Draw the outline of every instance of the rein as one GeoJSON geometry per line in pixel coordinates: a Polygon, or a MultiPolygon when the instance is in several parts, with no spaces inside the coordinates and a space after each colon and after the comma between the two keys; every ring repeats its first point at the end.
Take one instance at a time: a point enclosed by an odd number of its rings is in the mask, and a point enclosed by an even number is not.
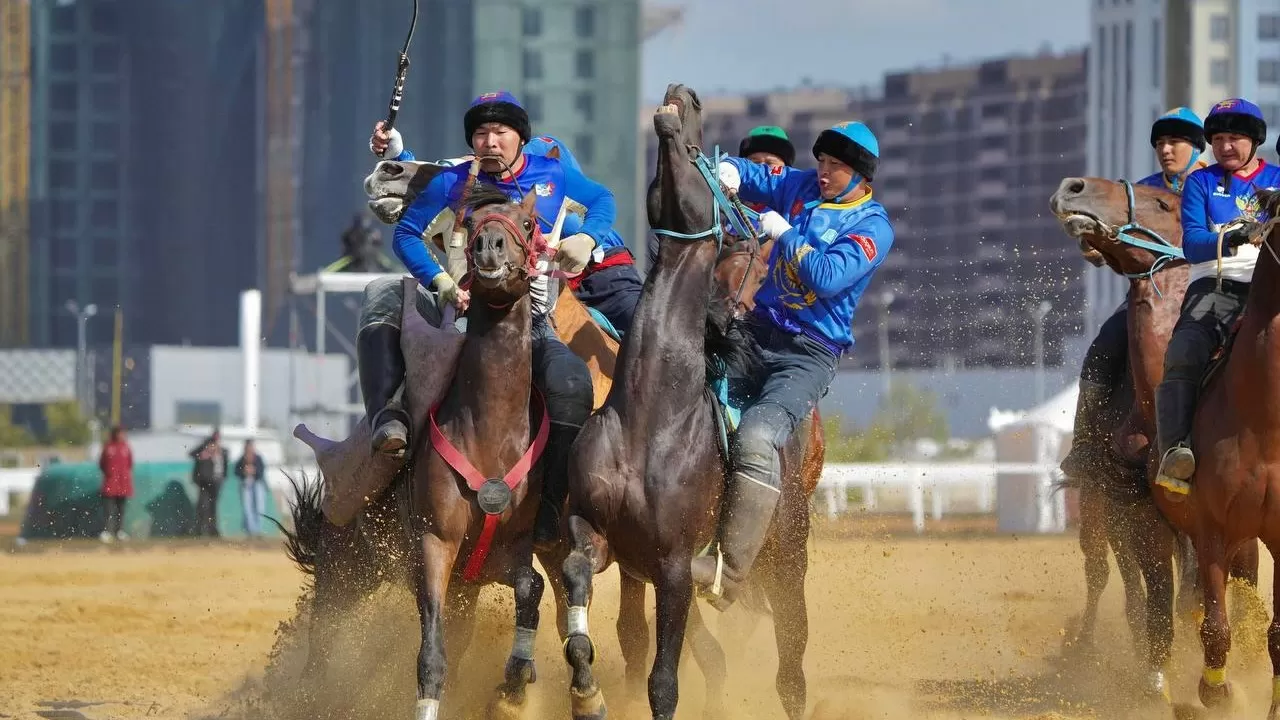
{"type": "Polygon", "coordinates": [[[1138,222],[1136,215],[1136,198],[1132,183],[1124,179],[1119,180],[1126,190],[1128,222],[1124,225],[1109,232],[1109,238],[1125,244],[1153,252],[1157,257],[1148,270],[1140,273],[1124,273],[1125,277],[1132,280],[1150,279],[1158,297],[1163,296],[1154,276],[1169,262],[1186,259],[1183,250],[1171,243],[1154,230],[1138,222]],[[1147,241],[1133,234],[1140,233],[1153,239],[1147,241]]]}
{"type": "Polygon", "coordinates": [[[744,238],[759,239],[750,221],[758,218],[758,214],[746,207],[734,196],[733,201],[726,195],[716,174],[717,165],[727,155],[720,153],[718,146],[714,147],[711,159],[704,155],[698,146],[690,144],[687,148],[690,154],[690,161],[694,164],[713,195],[713,215],[712,224],[709,229],[696,233],[688,234],[660,228],[650,228],[654,234],[680,240],[696,240],[712,236],[716,238],[718,252],[724,248],[724,231],[721,218],[723,213],[732,227],[735,233],[744,238]]]}

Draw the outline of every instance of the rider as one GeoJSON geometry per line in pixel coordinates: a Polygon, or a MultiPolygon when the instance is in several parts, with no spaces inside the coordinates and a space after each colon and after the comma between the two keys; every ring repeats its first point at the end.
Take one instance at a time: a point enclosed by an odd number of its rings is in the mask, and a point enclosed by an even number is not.
{"type": "MultiPolygon", "coordinates": [[[[1127,349],[1127,298],[1104,324],[1089,348],[1081,371],[1071,451],[1061,464],[1062,473],[1070,477],[1083,477],[1105,457],[1108,438],[1094,417],[1105,405],[1125,369],[1127,349]]],[[[1186,178],[1191,172],[1208,165],[1199,159],[1205,148],[1204,126],[1199,117],[1188,108],[1180,107],[1169,111],[1156,120],[1151,129],[1150,141],[1161,169],[1135,183],[1165,189],[1180,195],[1186,178]]]]}
{"type": "MultiPolygon", "coordinates": [[[[719,163],[720,181],[747,201],[762,202],[772,208],[791,208],[796,201],[802,205],[793,225],[772,209],[761,215],[763,233],[776,241],[765,280],[758,292],[747,324],[763,352],[764,370],[759,387],[743,413],[737,435],[732,472],[725,491],[720,546],[723,562],[724,595],[714,601],[722,609],[732,602],[763,544],[781,489],[780,448],[828,390],[842,354],[853,346],[851,324],[859,299],[893,244],[894,233],[885,209],[872,198],[871,184],[879,156],[878,140],[861,122],[844,122],[820,133],[812,149],[819,166],[816,170],[772,167],[732,157],[719,163]]],[[[703,589],[715,584],[719,563],[717,557],[703,556],[692,561],[693,579],[703,589]]]]}
{"type": "Polygon", "coordinates": [[[1161,463],[1156,482],[1176,500],[1188,493],[1197,462],[1188,444],[1200,384],[1215,349],[1223,345],[1245,304],[1259,250],[1253,239],[1265,217],[1254,190],[1280,187],[1280,170],[1257,157],[1258,148],[1266,140],[1266,123],[1258,106],[1246,100],[1232,97],[1213,106],[1203,125],[1217,163],[1192,173],[1186,180],[1181,211],[1184,253],[1191,266],[1190,281],[1182,307],[1182,315],[1175,328],[1165,357],[1164,378],[1156,394],[1157,426],[1161,463]],[[1221,289],[1218,285],[1219,233],[1222,233],[1221,289]]]}
{"type": "MultiPolygon", "coordinates": [[[[601,313],[623,335],[630,327],[643,285],[634,265],[633,257],[616,231],[610,230],[590,254],[590,261],[580,275],[569,279],[567,283],[580,301],[601,313]]],[[[523,144],[521,151],[524,156],[558,157],[563,165],[582,175],[578,161],[562,142],[551,136],[530,137],[531,131],[527,114],[512,95],[505,93],[486,93],[475,100],[469,112],[479,112],[478,108],[493,108],[500,120],[509,120],[514,131],[520,134],[523,144]]],[[[376,124],[370,140],[370,149],[375,155],[401,161],[415,160],[414,154],[406,148],[399,131],[383,132],[381,121],[376,124]]],[[[564,228],[566,236],[578,234],[582,219],[571,212],[566,217],[564,228]]],[[[439,164],[451,167],[470,162],[474,155],[442,160],[439,164]]],[[[542,216],[544,229],[549,229],[559,210],[557,206],[549,217],[542,216]]],[[[447,285],[448,275],[440,280],[447,285]]]]}
{"type": "MultiPolygon", "coordinates": [[[[740,142],[737,156],[753,162],[764,164],[772,168],[790,167],[794,165],[796,153],[794,146],[784,130],[777,126],[759,126],[752,129],[740,142]]],[[[649,240],[648,256],[650,268],[656,266],[660,246],[656,235],[651,234],[649,240]]],[[[762,212],[768,209],[765,203],[744,201],[744,205],[757,212],[762,212]]],[[[732,233],[732,227],[727,225],[726,230],[732,233]]]]}
{"type": "MultiPolygon", "coordinates": [[[[570,198],[586,208],[579,232],[562,239],[554,260],[567,272],[582,272],[599,248],[622,247],[621,240],[612,228],[615,219],[613,195],[606,189],[554,158],[525,154],[523,148],[530,138],[528,116],[510,93],[486,93],[475,100],[464,117],[465,132],[476,155],[481,158],[481,179],[502,189],[514,199],[533,193],[542,231],[549,231],[563,203],[570,198]]],[[[552,427],[546,448],[543,496],[535,531],[535,544],[541,547],[557,540],[559,510],[564,498],[570,446],[591,411],[594,399],[591,376],[585,363],[559,340],[547,317],[550,298],[541,304],[535,300],[533,323],[533,381],[545,399],[552,427]]],[[[407,208],[395,230],[394,250],[419,283],[434,283],[444,301],[464,304],[466,300],[450,277],[431,256],[420,237],[429,223],[458,197],[467,181],[469,167],[464,164],[445,169],[431,180],[407,208]]],[[[611,282],[605,270],[600,272],[606,286],[611,282]]]]}

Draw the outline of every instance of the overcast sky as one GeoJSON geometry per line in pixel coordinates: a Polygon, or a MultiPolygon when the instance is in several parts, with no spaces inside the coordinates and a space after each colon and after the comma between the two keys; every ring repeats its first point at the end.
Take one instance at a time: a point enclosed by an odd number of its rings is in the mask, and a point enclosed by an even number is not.
{"type": "Polygon", "coordinates": [[[660,100],[668,82],[684,82],[706,96],[737,91],[755,91],[798,86],[806,76],[815,85],[855,86],[877,82],[885,72],[939,64],[946,55],[955,63],[1015,53],[1033,53],[1047,44],[1056,50],[1083,47],[1088,41],[1088,0],[646,0],[655,4],[686,6],[683,26],[668,29],[644,45],[643,96],[647,102],[660,100]]]}

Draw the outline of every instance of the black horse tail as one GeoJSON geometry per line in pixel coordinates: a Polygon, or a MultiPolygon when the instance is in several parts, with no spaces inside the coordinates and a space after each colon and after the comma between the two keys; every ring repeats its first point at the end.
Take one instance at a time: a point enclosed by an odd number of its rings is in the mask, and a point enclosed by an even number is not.
{"type": "Polygon", "coordinates": [[[322,478],[318,477],[310,483],[304,473],[300,482],[287,475],[294,492],[295,504],[291,515],[293,528],[289,530],[276,523],[284,535],[287,556],[305,575],[314,576],[324,519],[321,508],[322,478]]]}
{"type": "Polygon", "coordinates": [[[704,346],[707,382],[712,383],[726,376],[757,378],[762,367],[762,351],[747,327],[745,320],[734,315],[732,304],[713,301],[708,308],[704,346]]]}

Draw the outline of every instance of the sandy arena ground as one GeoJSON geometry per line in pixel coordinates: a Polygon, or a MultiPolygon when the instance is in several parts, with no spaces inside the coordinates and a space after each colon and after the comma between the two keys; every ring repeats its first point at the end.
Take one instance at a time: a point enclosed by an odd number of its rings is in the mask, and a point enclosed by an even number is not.
{"type": "MultiPolygon", "coordinates": [[[[1083,573],[1075,537],[893,537],[864,525],[816,529],[809,583],[811,638],[807,660],[811,715],[816,719],[941,718],[1051,719],[1173,717],[1170,707],[1144,701],[1135,688],[1136,670],[1121,613],[1118,577],[1113,571],[1098,632],[1107,655],[1063,654],[1063,644],[1083,603],[1083,573]]],[[[78,543],[0,553],[0,718],[300,718],[291,702],[301,654],[286,638],[272,660],[279,624],[294,617],[302,578],[276,545],[172,543],[105,547],[78,543]]],[[[411,718],[414,701],[414,660],[418,645],[415,612],[408,592],[384,591],[366,603],[328,681],[348,708],[331,707],[336,717],[411,718]]],[[[475,642],[463,661],[465,684],[445,697],[448,717],[477,718],[500,675],[512,635],[510,590],[484,594],[475,642]]],[[[742,645],[731,649],[729,717],[746,719],[782,717],[773,687],[775,647],[767,619],[742,645]]],[[[1266,617],[1255,609],[1237,624],[1231,666],[1237,696],[1234,717],[1263,718],[1270,698],[1264,639],[1266,617]]],[[[646,705],[627,702],[613,621],[616,608],[616,570],[599,576],[591,623],[600,649],[598,673],[613,718],[648,718],[646,705]]],[[[538,646],[538,677],[525,718],[567,718],[567,671],[558,649],[548,592],[538,646]]],[[[1175,701],[1192,702],[1200,665],[1198,641],[1181,624],[1172,672],[1175,701]]],[[[681,670],[681,718],[700,718],[704,694],[701,675],[687,652],[681,670]]],[[[1262,587],[1270,588],[1270,558],[1264,555],[1262,587]]]]}

